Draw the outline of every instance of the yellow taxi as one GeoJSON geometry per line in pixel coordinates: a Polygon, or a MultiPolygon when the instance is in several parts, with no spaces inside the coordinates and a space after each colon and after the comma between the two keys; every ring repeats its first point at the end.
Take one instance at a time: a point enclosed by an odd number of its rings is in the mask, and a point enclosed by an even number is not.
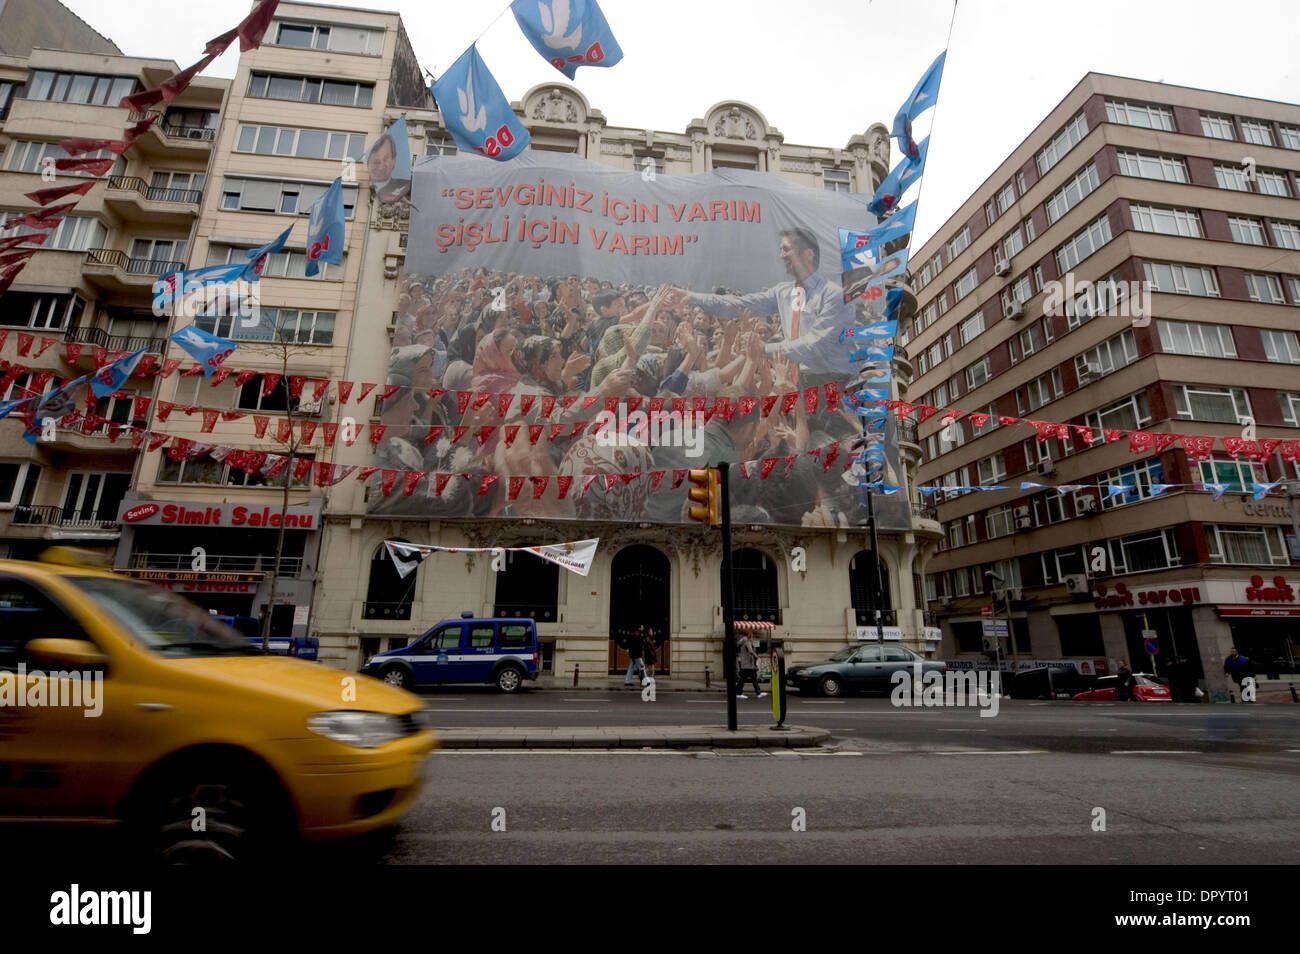
{"type": "Polygon", "coordinates": [[[0,822],[127,825],[132,845],[166,861],[252,858],[286,846],[298,836],[309,841],[355,835],[392,825],[412,804],[436,739],[421,717],[422,703],[415,695],[371,679],[295,659],[261,655],[242,637],[167,590],[94,569],[0,560],[0,822]]]}

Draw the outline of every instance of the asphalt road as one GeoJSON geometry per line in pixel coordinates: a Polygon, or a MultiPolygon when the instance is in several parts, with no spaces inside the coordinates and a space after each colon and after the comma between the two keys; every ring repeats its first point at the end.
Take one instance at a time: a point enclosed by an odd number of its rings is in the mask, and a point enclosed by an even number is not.
{"type": "MultiPolygon", "coordinates": [[[[814,752],[523,752],[467,750],[435,753],[428,767],[428,785],[384,853],[388,863],[820,863],[971,863],[1206,864],[1300,862],[1300,811],[1294,799],[1300,772],[1300,706],[1164,706],[1004,702],[996,718],[980,718],[976,709],[894,709],[885,698],[842,700],[792,700],[790,721],[832,728],[833,743],[814,752]],[[806,830],[793,829],[800,808],[806,830]]],[[[636,693],[551,692],[505,697],[469,692],[430,694],[429,705],[447,725],[723,722],[722,699],[697,693],[665,693],[645,704],[636,693]]],[[[740,701],[742,722],[761,721],[768,700],[740,701]]]]}

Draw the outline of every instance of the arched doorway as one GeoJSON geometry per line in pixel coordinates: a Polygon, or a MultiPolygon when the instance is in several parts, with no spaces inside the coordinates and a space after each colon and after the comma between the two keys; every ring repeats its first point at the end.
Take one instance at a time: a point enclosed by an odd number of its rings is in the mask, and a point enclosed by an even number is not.
{"type": "Polygon", "coordinates": [[[734,594],[734,616],[735,620],[768,622],[779,625],[783,622],[779,597],[777,571],[774,561],[761,551],[751,548],[733,549],[732,563],[734,594]]]}
{"type": "Polygon", "coordinates": [[[668,674],[670,658],[670,617],[669,600],[671,569],[669,560],[661,551],[649,545],[632,545],[622,549],[613,558],[611,568],[609,636],[609,673],[625,673],[629,663],[627,651],[618,644],[640,625],[654,633],[657,660],[654,667],[657,674],[668,674]]]}
{"type": "MultiPolygon", "coordinates": [[[[853,557],[849,566],[851,602],[855,612],[856,624],[860,626],[875,626],[876,561],[872,550],[860,550],[853,557]]],[[[881,605],[882,617],[885,625],[894,625],[889,570],[888,566],[882,562],[880,568],[882,595],[881,605]]]]}
{"type": "Polygon", "coordinates": [[[369,579],[363,613],[364,619],[410,620],[411,608],[419,570],[409,573],[404,579],[394,565],[384,545],[380,543],[370,562],[369,579]]]}

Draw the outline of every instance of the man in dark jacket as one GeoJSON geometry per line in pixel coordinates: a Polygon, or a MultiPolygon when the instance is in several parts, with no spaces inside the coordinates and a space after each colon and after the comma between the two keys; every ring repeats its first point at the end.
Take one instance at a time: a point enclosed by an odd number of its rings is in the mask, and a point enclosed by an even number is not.
{"type": "Polygon", "coordinates": [[[639,672],[642,676],[646,675],[643,660],[644,632],[642,627],[638,627],[628,639],[627,648],[630,662],[625,678],[625,687],[633,686],[632,680],[634,672],[639,672]]]}
{"type": "Polygon", "coordinates": [[[1118,681],[1116,695],[1117,701],[1132,701],[1133,697],[1132,688],[1134,681],[1133,675],[1127,664],[1127,660],[1121,659],[1117,672],[1118,681]]]}
{"type": "Polygon", "coordinates": [[[1240,687],[1244,678],[1253,675],[1254,669],[1250,659],[1240,654],[1234,645],[1225,659],[1223,671],[1240,687]]]}

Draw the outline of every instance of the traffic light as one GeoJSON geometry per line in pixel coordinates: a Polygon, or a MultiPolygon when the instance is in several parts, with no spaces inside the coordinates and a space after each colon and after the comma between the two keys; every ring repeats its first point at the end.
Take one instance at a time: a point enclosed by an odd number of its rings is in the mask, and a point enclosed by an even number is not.
{"type": "Polygon", "coordinates": [[[710,526],[717,526],[719,522],[719,478],[716,470],[708,468],[689,469],[688,479],[694,486],[689,490],[688,495],[691,505],[689,509],[689,518],[693,521],[698,521],[710,526]]]}

